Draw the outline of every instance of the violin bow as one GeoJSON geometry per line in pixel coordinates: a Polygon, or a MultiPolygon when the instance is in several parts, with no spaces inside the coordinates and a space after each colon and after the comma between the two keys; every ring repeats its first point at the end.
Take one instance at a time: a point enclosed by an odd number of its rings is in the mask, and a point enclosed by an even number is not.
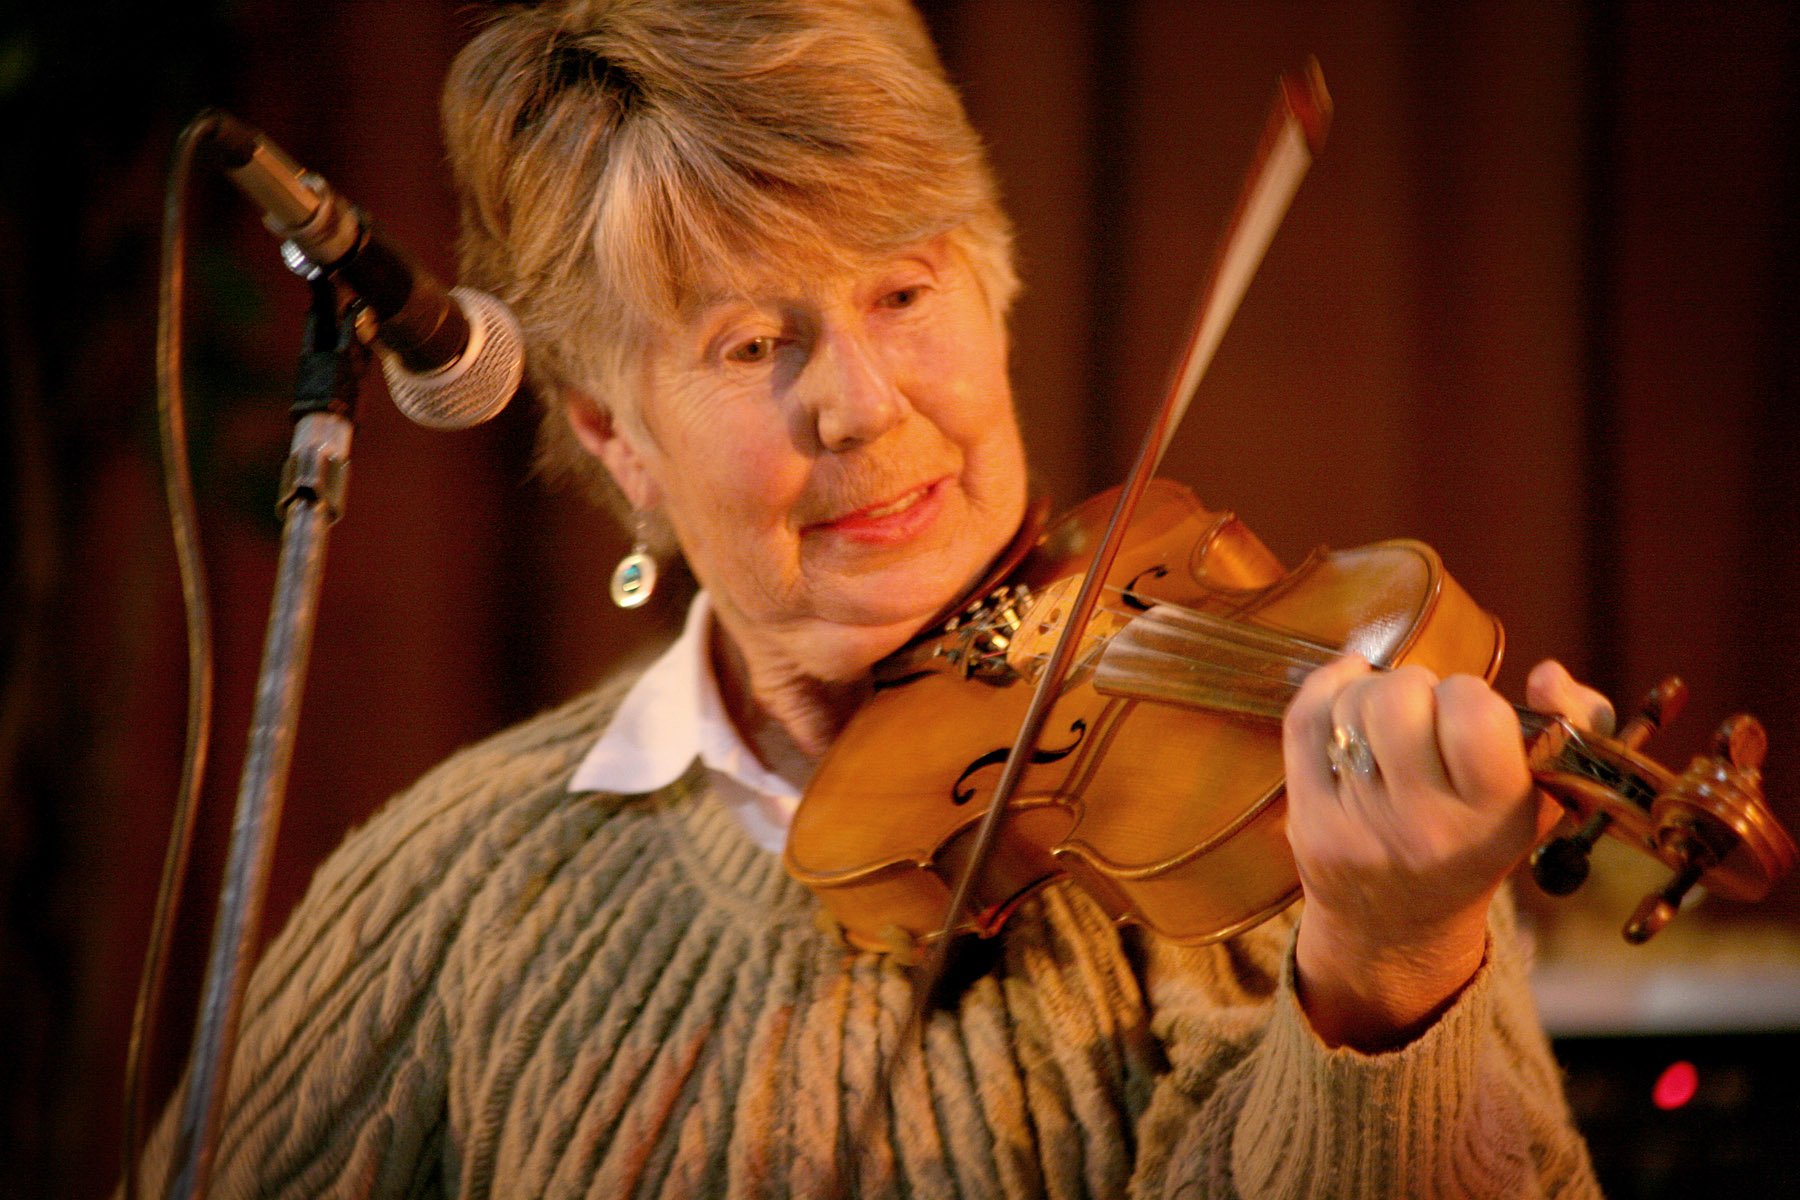
{"type": "MultiPolygon", "coordinates": [[[[1207,369],[1307,171],[1322,147],[1331,122],[1332,104],[1316,59],[1310,59],[1301,70],[1283,73],[1253,164],[1224,233],[1215,261],[1191,320],[1189,334],[1173,370],[1167,392],[1127,481],[1139,493],[1156,471],[1207,369]]],[[[1135,495],[1129,507],[1121,506],[1127,516],[1136,503],[1135,495]]],[[[1107,533],[1116,551],[1117,538],[1107,533]]]]}
{"type": "Polygon", "coordinates": [[[1318,63],[1310,58],[1302,69],[1283,74],[1251,168],[1226,229],[1162,401],[1146,433],[1068,617],[1042,673],[950,901],[943,929],[933,940],[919,984],[915,1020],[921,1020],[947,966],[951,936],[966,907],[975,880],[991,852],[1006,807],[1017,788],[1068,673],[1139,500],[1156,471],[1219,344],[1327,132],[1333,108],[1318,63]]]}

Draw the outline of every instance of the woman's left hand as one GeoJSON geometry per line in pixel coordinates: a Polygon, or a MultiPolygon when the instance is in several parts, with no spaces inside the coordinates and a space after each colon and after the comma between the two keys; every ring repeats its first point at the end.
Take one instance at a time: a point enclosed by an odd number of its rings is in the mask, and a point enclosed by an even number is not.
{"type": "MultiPolygon", "coordinates": [[[[1482,680],[1464,674],[1441,679],[1419,666],[1378,673],[1354,655],[1319,669],[1307,679],[1286,714],[1284,740],[1288,794],[1288,833],[1306,900],[1296,947],[1301,1002],[1324,1041],[1372,1050],[1404,1043],[1430,1023],[1472,977],[1484,957],[1488,905],[1504,879],[1559,818],[1561,807],[1532,787],[1515,710],[1482,680]]],[[[1611,708],[1599,694],[1576,683],[1558,663],[1546,660],[1527,680],[1527,704],[1604,733],[1611,729],[1611,708]]]]}

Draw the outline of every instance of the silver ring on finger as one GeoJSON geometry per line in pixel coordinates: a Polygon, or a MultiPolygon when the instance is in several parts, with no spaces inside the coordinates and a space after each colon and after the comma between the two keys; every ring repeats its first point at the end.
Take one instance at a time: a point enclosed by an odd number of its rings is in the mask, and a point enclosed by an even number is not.
{"type": "Polygon", "coordinates": [[[1326,751],[1327,762],[1333,778],[1341,781],[1347,773],[1367,783],[1377,777],[1378,769],[1369,741],[1360,731],[1349,725],[1334,724],[1326,751]]]}

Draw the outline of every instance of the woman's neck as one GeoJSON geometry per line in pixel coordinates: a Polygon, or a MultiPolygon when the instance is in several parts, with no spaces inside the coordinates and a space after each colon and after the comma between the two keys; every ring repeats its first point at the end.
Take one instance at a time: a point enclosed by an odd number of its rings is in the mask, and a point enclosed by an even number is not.
{"type": "Polygon", "coordinates": [[[787,660],[769,655],[749,656],[715,613],[709,640],[710,656],[726,715],[766,768],[803,788],[819,760],[870,693],[867,675],[848,681],[831,681],[812,677],[787,660]]]}

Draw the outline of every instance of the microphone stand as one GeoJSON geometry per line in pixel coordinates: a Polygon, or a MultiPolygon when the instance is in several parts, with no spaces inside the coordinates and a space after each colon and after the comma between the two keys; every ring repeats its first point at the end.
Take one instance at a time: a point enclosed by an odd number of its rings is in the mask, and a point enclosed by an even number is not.
{"type": "Polygon", "coordinates": [[[295,388],[295,426],[277,507],[284,519],[281,552],[241,782],[172,1163],[177,1171],[167,1195],[187,1200],[206,1193],[238,1029],[248,962],[253,956],[291,759],[330,526],[341,516],[346,492],[357,392],[370,355],[355,331],[360,305],[344,305],[331,280],[314,271],[311,278],[312,302],[295,388]]]}

